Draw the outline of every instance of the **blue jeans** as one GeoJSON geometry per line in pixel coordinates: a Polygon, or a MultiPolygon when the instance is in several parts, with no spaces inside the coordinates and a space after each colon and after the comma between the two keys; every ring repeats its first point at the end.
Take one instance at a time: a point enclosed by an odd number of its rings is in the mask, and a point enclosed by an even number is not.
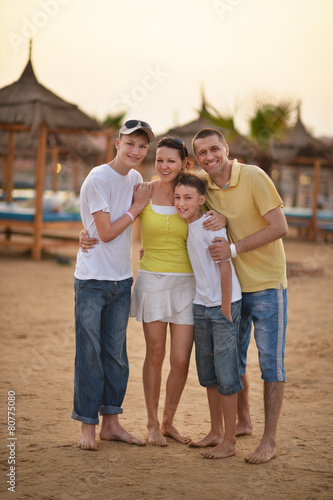
{"type": "Polygon", "coordinates": [[[126,391],[129,373],[126,345],[126,332],[129,315],[131,289],[133,278],[117,281],[81,280],[75,278],[74,286],[75,294],[75,319],[76,341],[75,373],[74,388],[74,407],[72,418],[88,424],[99,424],[98,414],[118,414],[123,412],[121,407],[126,391]]]}
{"type": "Polygon", "coordinates": [[[241,300],[231,303],[231,314],[234,321],[230,321],[221,311],[221,306],[208,307],[201,305],[193,304],[194,324],[194,334],[196,361],[198,376],[200,384],[205,387],[213,387],[217,385],[218,390],[221,394],[226,396],[234,394],[243,389],[240,372],[237,345],[238,330],[240,320],[241,300]]]}
{"type": "Polygon", "coordinates": [[[285,381],[285,371],[284,364],[286,337],[287,315],[287,289],[283,290],[281,286],[280,289],[268,289],[261,291],[242,294],[242,306],[238,348],[240,358],[241,374],[244,375],[246,371],[247,356],[247,352],[251,337],[252,323],[254,324],[254,335],[256,343],[258,349],[259,363],[261,371],[261,378],[266,382],[270,382],[285,381]]]}

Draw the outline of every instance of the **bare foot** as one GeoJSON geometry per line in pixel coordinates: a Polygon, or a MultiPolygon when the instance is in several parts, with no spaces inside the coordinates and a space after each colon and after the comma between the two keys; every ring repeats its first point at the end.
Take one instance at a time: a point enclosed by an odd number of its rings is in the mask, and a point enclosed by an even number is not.
{"type": "Polygon", "coordinates": [[[265,442],[262,441],[256,449],[247,457],[245,459],[246,462],[254,464],[258,464],[265,463],[276,457],[276,449],[275,444],[272,444],[265,442]]]}
{"type": "Polygon", "coordinates": [[[121,441],[130,444],[141,446],[145,446],[146,442],[140,440],[133,436],[124,429],[123,429],[118,420],[118,415],[104,415],[103,418],[101,430],[99,436],[101,440],[116,441],[121,441]]]}
{"type": "Polygon", "coordinates": [[[253,427],[251,423],[252,422],[245,422],[247,423],[239,422],[236,425],[236,436],[249,435],[251,435],[253,431],[253,427]]]}
{"type": "Polygon", "coordinates": [[[163,436],[168,437],[170,437],[183,444],[188,444],[191,440],[191,438],[185,435],[180,433],[173,425],[163,424],[162,424],[161,428],[161,432],[163,436]]]}
{"type": "Polygon", "coordinates": [[[97,451],[97,446],[95,432],[95,425],[88,424],[84,423],[81,424],[81,429],[82,435],[81,439],[78,443],[77,446],[82,449],[85,450],[97,451]]]}
{"type": "Polygon", "coordinates": [[[221,441],[223,442],[219,444],[215,447],[210,450],[205,451],[201,452],[202,456],[206,458],[213,459],[225,458],[233,456],[236,454],[236,449],[235,444],[229,442],[221,441]]]}
{"type": "Polygon", "coordinates": [[[208,435],[201,440],[197,442],[191,441],[189,442],[189,446],[194,447],[199,447],[201,448],[209,446],[216,446],[221,443],[222,443],[223,439],[223,435],[210,432],[208,435]]]}
{"type": "Polygon", "coordinates": [[[165,438],[158,427],[153,427],[149,429],[148,430],[148,441],[151,445],[164,447],[168,445],[165,438]]]}

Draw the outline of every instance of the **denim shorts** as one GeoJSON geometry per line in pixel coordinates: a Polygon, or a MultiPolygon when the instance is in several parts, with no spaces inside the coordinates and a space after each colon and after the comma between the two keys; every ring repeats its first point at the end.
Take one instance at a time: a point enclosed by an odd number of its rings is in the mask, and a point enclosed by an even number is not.
{"type": "Polygon", "coordinates": [[[254,335],[258,351],[259,362],[261,373],[261,378],[266,382],[270,382],[285,381],[285,371],[284,364],[286,337],[287,315],[287,289],[283,290],[282,286],[278,289],[268,289],[261,291],[242,294],[242,306],[238,348],[239,352],[241,372],[242,376],[246,372],[247,352],[251,337],[252,323],[254,324],[254,335]]]}
{"type": "Polygon", "coordinates": [[[226,396],[234,394],[243,389],[240,371],[237,344],[238,331],[240,320],[241,300],[231,304],[232,322],[222,313],[220,306],[212,307],[208,307],[201,305],[193,304],[194,324],[194,335],[196,362],[199,381],[202,386],[207,388],[217,386],[218,390],[222,395],[226,396]]]}

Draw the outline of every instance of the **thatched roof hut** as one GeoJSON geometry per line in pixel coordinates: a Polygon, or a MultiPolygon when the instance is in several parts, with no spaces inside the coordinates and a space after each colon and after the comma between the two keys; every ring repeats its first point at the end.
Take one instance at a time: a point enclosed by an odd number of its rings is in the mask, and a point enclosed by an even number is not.
{"type": "Polygon", "coordinates": [[[85,135],[86,148],[82,148],[82,134],[102,130],[101,124],[80,110],[77,105],[67,102],[39,83],[35,75],[31,59],[31,54],[29,54],[29,60],[19,79],[13,83],[0,89],[0,154],[6,155],[8,148],[8,135],[6,130],[16,130],[20,131],[15,140],[15,151],[22,155],[35,156],[38,146],[38,136],[42,123],[48,127],[48,134],[46,147],[51,150],[57,148],[60,155],[66,152],[83,160],[103,153],[89,137],[89,135],[85,135]],[[75,132],[81,135],[71,135],[75,132]]]}
{"type": "Polygon", "coordinates": [[[297,158],[303,158],[312,159],[317,158],[328,159],[329,155],[329,149],[326,144],[322,141],[313,137],[305,127],[300,117],[300,113],[298,113],[298,118],[296,123],[292,130],[290,131],[280,139],[273,142],[273,149],[274,153],[279,163],[284,164],[292,162],[297,158]]]}
{"type": "Polygon", "coordinates": [[[31,60],[31,44],[30,42],[29,60],[23,72],[18,80],[0,90],[0,152],[3,158],[3,170],[2,181],[7,201],[12,201],[12,195],[14,172],[14,159],[17,154],[36,155],[36,204],[33,253],[34,258],[39,259],[41,251],[42,205],[45,171],[45,161],[47,152],[51,152],[52,166],[57,164],[59,155],[65,151],[71,151],[77,159],[81,158],[92,152],[99,155],[101,151],[93,144],[85,148],[81,147],[84,138],[89,134],[97,132],[105,134],[107,138],[106,156],[110,156],[113,145],[112,133],[104,131],[98,122],[83,112],[75,105],[64,100],[39,83],[35,75],[31,60]],[[71,139],[67,138],[70,133],[71,139]]]}
{"type": "Polygon", "coordinates": [[[301,119],[299,108],[297,121],[294,127],[280,139],[273,142],[273,151],[277,162],[281,168],[288,165],[295,170],[296,178],[296,191],[298,191],[301,183],[302,169],[309,167],[313,168],[312,185],[312,212],[311,220],[309,226],[310,239],[315,240],[317,235],[317,221],[318,201],[320,178],[322,168],[329,169],[330,179],[332,179],[331,172],[333,165],[333,153],[332,144],[313,137],[304,125],[301,119]]]}
{"type": "Polygon", "coordinates": [[[62,129],[101,130],[100,124],[79,109],[76,105],[67,102],[39,83],[35,75],[30,57],[27,64],[19,79],[15,82],[7,86],[0,89],[0,124],[21,124],[30,127],[32,134],[36,133],[40,128],[43,123],[47,125],[49,129],[62,129]]]}

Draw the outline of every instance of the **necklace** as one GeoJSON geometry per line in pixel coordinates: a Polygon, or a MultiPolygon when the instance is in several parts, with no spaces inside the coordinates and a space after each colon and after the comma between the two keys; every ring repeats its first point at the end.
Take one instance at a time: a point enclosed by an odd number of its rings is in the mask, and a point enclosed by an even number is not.
{"type": "Polygon", "coordinates": [[[160,191],[161,191],[163,196],[165,200],[169,204],[170,208],[172,206],[174,206],[174,200],[172,199],[171,203],[170,201],[166,196],[162,188],[161,187],[160,183],[159,185],[160,191]]]}

